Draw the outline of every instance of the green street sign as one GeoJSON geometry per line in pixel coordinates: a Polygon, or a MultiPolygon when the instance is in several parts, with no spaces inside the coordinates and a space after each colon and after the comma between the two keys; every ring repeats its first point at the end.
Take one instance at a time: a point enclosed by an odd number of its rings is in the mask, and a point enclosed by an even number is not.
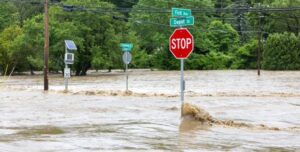
{"type": "Polygon", "coordinates": [[[194,25],[194,17],[192,16],[188,16],[190,17],[178,18],[171,18],[170,21],[170,26],[173,27],[189,26],[194,25]]]}
{"type": "Polygon", "coordinates": [[[185,17],[192,16],[192,14],[191,9],[186,9],[176,8],[172,8],[172,17],[185,17]]]}
{"type": "Polygon", "coordinates": [[[133,44],[131,43],[121,43],[120,46],[122,50],[122,51],[126,52],[130,52],[132,50],[133,46],[133,44]]]}

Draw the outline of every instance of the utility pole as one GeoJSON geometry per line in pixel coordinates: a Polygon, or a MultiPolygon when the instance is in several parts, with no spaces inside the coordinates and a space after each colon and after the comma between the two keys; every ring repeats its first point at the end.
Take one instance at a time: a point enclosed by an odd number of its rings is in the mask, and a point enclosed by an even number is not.
{"type": "Polygon", "coordinates": [[[44,7],[44,12],[45,10],[44,15],[44,91],[48,91],[49,87],[48,86],[48,73],[49,69],[48,65],[49,51],[49,22],[48,5],[48,0],[45,0],[44,7]]]}
{"type": "Polygon", "coordinates": [[[261,60],[260,62],[261,58],[261,39],[262,33],[261,35],[262,31],[261,33],[262,30],[261,25],[261,18],[264,16],[259,16],[259,24],[258,39],[258,43],[257,58],[257,71],[258,69],[257,73],[259,77],[260,76],[261,62],[260,64],[261,60]]]}

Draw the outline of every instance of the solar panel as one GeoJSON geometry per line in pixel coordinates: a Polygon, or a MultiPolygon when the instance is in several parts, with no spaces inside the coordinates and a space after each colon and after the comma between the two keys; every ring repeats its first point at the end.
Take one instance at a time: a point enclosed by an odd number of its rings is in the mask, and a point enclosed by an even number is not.
{"type": "Polygon", "coordinates": [[[77,48],[74,42],[75,41],[69,40],[65,40],[65,44],[68,50],[77,50],[77,48]]]}

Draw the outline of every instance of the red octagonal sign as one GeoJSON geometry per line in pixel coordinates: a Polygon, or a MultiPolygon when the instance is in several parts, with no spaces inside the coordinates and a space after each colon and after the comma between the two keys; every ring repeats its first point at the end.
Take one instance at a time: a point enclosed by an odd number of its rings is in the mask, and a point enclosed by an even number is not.
{"type": "Polygon", "coordinates": [[[194,42],[193,35],[189,32],[187,28],[178,28],[180,29],[176,29],[170,37],[169,42],[169,50],[171,51],[175,58],[180,59],[184,59],[188,58],[188,57],[192,52],[194,48],[194,42]]]}

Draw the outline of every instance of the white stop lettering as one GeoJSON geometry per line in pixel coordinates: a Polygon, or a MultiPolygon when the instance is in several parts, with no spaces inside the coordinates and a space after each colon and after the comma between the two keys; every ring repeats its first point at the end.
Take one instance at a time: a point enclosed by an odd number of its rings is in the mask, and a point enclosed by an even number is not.
{"type": "Polygon", "coordinates": [[[176,39],[172,39],[171,46],[172,49],[188,49],[189,47],[192,43],[192,39],[190,38],[178,38],[176,39]]]}

